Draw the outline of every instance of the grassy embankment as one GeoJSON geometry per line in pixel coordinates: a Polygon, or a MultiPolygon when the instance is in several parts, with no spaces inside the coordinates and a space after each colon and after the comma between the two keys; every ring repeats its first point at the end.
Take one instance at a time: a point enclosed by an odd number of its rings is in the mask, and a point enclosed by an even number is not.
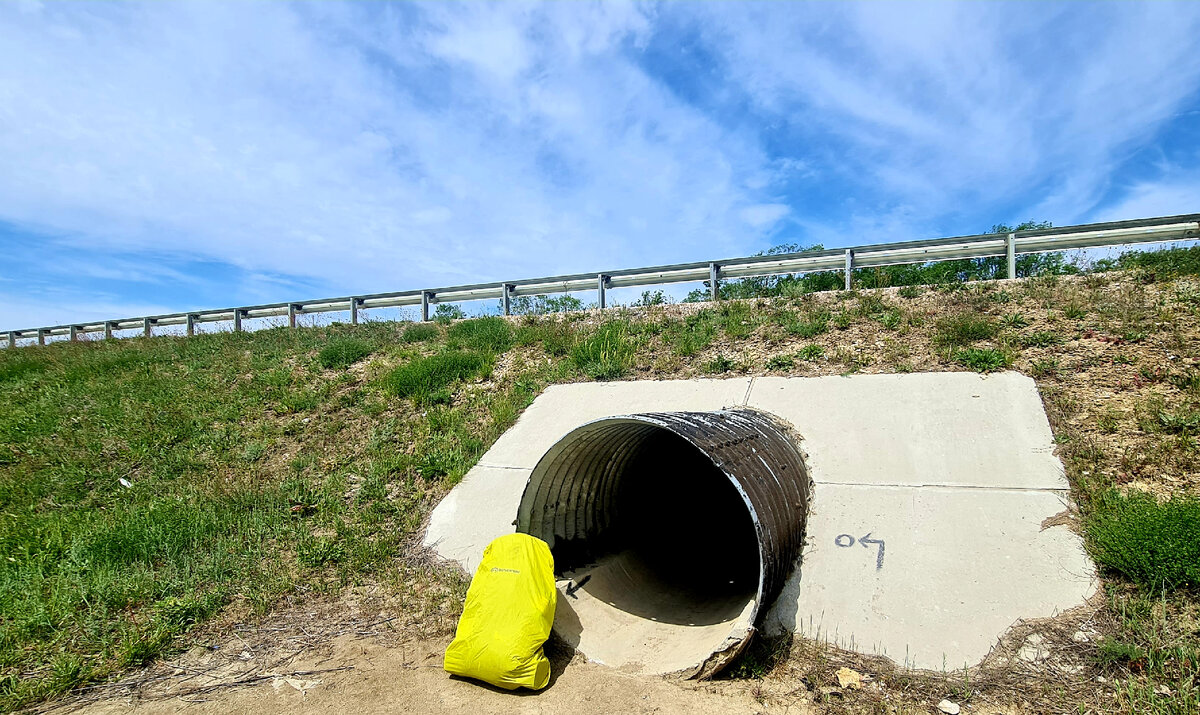
{"type": "MultiPolygon", "coordinates": [[[[149,661],[186,641],[189,628],[229,613],[267,613],[284,599],[332,597],[353,584],[376,583],[417,607],[452,616],[460,601],[462,581],[413,559],[413,538],[428,511],[547,384],[584,379],[1016,369],[1034,376],[1041,388],[1081,514],[1078,525],[1106,575],[1100,637],[1072,646],[1084,667],[1071,672],[1069,688],[1056,681],[1009,690],[986,680],[922,680],[900,672],[878,676],[894,697],[943,689],[962,702],[1021,699],[1034,711],[1070,703],[1131,712],[1194,712],[1198,706],[1200,549],[1200,341],[1200,263],[1194,250],[1130,256],[1119,273],[1071,277],[1049,275],[1014,284],[946,282],[936,287],[810,294],[799,280],[729,287],[762,297],[711,305],[660,306],[518,319],[477,319],[446,326],[387,323],[59,344],[0,352],[0,689],[0,708],[18,707],[149,661]]],[[[838,657],[801,658],[805,644],[794,644],[790,660],[760,647],[736,669],[743,677],[789,677],[825,682],[838,657]]],[[[829,707],[875,708],[876,696],[862,691],[829,707]]]]}

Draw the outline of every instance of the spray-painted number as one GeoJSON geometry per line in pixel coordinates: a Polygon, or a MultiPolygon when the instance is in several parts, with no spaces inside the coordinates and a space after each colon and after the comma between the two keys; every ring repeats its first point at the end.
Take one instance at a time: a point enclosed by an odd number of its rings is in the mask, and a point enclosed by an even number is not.
{"type": "MultiPolygon", "coordinates": [[[[869,532],[856,540],[864,547],[869,549],[870,545],[874,544],[878,546],[876,560],[876,570],[882,570],[885,551],[885,544],[884,540],[871,538],[871,533],[869,532]]],[[[854,546],[856,539],[849,534],[840,534],[835,539],[835,544],[840,547],[846,548],[854,546]]]]}

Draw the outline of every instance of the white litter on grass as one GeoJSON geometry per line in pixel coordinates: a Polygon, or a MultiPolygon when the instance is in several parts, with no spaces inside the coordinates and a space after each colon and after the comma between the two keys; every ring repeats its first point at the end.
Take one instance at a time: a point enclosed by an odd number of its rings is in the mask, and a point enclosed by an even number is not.
{"type": "Polygon", "coordinates": [[[131,488],[132,485],[130,481],[124,478],[119,478],[118,481],[120,485],[126,488],[131,488]]]}

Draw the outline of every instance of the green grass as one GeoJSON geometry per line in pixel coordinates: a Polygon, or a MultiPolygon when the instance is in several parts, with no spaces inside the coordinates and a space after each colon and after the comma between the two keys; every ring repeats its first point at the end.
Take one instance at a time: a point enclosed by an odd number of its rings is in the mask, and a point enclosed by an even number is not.
{"type": "Polygon", "coordinates": [[[830,313],[826,311],[813,311],[801,315],[793,316],[785,323],[784,327],[789,333],[805,339],[810,339],[827,332],[830,320],[830,313]]]}
{"type": "Polygon", "coordinates": [[[673,352],[682,357],[691,357],[709,345],[716,336],[716,312],[708,309],[704,309],[679,321],[672,322],[664,329],[663,334],[664,341],[671,346],[673,352]]]}
{"type": "Polygon", "coordinates": [[[406,343],[419,343],[437,339],[441,337],[441,330],[435,325],[428,323],[415,323],[406,327],[402,335],[402,340],[406,343]]]}
{"type": "Polygon", "coordinates": [[[992,349],[969,348],[956,351],[953,355],[953,361],[978,372],[990,372],[1008,367],[1013,360],[1003,351],[992,349]]]}
{"type": "Polygon", "coordinates": [[[1021,336],[1019,340],[1022,346],[1027,347],[1048,347],[1063,342],[1063,338],[1056,333],[1048,331],[1040,331],[1021,336]]]}
{"type": "MultiPolygon", "coordinates": [[[[296,362],[296,357],[330,348],[328,363],[341,364],[351,343],[379,344],[395,327],[369,323],[363,326],[113,341],[69,343],[0,352],[6,402],[0,420],[0,710],[10,710],[157,657],[192,627],[236,598],[260,611],[291,590],[298,579],[319,585],[304,563],[288,559],[319,524],[343,523],[350,532],[343,542],[347,555],[358,555],[355,569],[378,569],[418,523],[405,515],[412,505],[367,500],[351,515],[338,489],[325,489],[339,477],[336,469],[320,473],[297,458],[304,474],[272,470],[272,456],[302,432],[318,429],[316,420],[301,421],[346,375],[321,376],[322,359],[296,362]]],[[[330,420],[305,439],[315,446],[335,434],[336,422],[330,420]]]]}
{"type": "Polygon", "coordinates": [[[318,353],[318,361],[323,367],[331,369],[343,369],[359,361],[373,353],[371,346],[363,340],[351,337],[338,337],[329,341],[318,353]]]}
{"type": "Polygon", "coordinates": [[[513,343],[513,330],[510,322],[496,315],[457,322],[447,330],[448,343],[453,346],[460,347],[470,351],[489,353],[498,353],[507,350],[513,343]]]}
{"type": "Polygon", "coordinates": [[[937,321],[934,337],[935,343],[945,346],[965,346],[980,341],[994,338],[999,331],[999,326],[989,316],[972,313],[961,313],[948,316],[937,321]]]}
{"type": "Polygon", "coordinates": [[[1153,593],[1176,588],[1200,588],[1200,497],[1179,496],[1162,503],[1149,495],[1135,493],[1127,495],[1111,492],[1102,495],[1094,501],[1087,522],[1087,534],[1092,553],[1098,564],[1125,577],[1153,593]]]}
{"type": "Polygon", "coordinates": [[[629,323],[623,320],[613,320],[603,324],[592,334],[579,340],[570,350],[570,359],[579,371],[595,380],[609,380],[618,378],[626,374],[632,367],[635,348],[629,323]]]}
{"type": "Polygon", "coordinates": [[[732,359],[724,355],[719,355],[704,365],[704,372],[711,374],[727,373],[735,368],[736,364],[732,359]]]}
{"type": "Polygon", "coordinates": [[[400,397],[413,398],[418,404],[447,402],[452,395],[450,388],[456,382],[481,376],[489,371],[494,363],[492,357],[484,353],[450,350],[430,356],[415,358],[393,370],[383,378],[383,385],[393,394],[400,397]]]}
{"type": "Polygon", "coordinates": [[[540,345],[548,355],[560,357],[568,354],[578,340],[578,332],[570,321],[551,318],[544,318],[534,315],[529,315],[521,324],[515,332],[515,344],[523,346],[540,345]]]}
{"type": "Polygon", "coordinates": [[[813,361],[825,355],[825,351],[823,347],[819,345],[814,344],[806,346],[797,352],[797,357],[802,360],[807,361],[813,361]]]}
{"type": "Polygon", "coordinates": [[[778,355],[770,357],[766,364],[766,369],[779,371],[792,369],[795,365],[795,357],[788,355],[778,355]]]}

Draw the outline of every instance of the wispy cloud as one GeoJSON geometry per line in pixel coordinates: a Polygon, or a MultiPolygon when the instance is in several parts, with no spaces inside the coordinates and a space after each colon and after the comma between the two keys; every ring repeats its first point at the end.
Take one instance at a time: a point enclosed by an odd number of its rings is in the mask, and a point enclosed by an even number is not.
{"type": "Polygon", "coordinates": [[[1200,26],[1200,7],[1184,4],[821,4],[651,5],[627,3],[317,4],[207,3],[0,4],[0,204],[1,278],[38,298],[5,313],[18,323],[54,322],[45,306],[62,285],[108,309],[115,294],[130,304],[185,307],[458,283],[740,254],[785,241],[833,245],[983,229],[997,221],[1043,217],[1061,223],[1186,204],[1193,179],[1175,168],[1195,156],[1200,135],[1179,129],[1195,122],[1200,59],[1189,47],[1200,26]]]}

